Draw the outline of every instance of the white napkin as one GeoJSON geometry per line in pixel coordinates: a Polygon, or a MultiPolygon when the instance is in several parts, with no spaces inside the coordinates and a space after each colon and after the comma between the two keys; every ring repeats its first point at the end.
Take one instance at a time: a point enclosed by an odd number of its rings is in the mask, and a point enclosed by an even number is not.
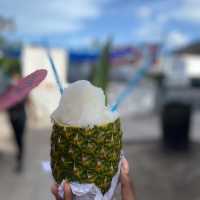
{"type": "MultiPolygon", "coordinates": [[[[70,184],[73,195],[73,199],[76,200],[112,200],[114,195],[115,191],[117,188],[119,181],[120,171],[121,167],[121,163],[122,157],[121,159],[118,166],[118,170],[114,177],[112,179],[111,186],[109,190],[103,195],[99,188],[94,184],[81,184],[77,182],[71,182],[70,184]]],[[[50,161],[43,161],[42,163],[42,167],[45,172],[50,173],[51,173],[50,161]]],[[[63,198],[64,196],[64,179],[58,188],[60,197],[63,198]]]]}

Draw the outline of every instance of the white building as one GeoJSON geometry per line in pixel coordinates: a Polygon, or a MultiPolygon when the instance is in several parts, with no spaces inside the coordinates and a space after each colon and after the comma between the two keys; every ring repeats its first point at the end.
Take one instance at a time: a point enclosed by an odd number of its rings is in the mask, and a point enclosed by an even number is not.
{"type": "Polygon", "coordinates": [[[181,56],[183,57],[182,58],[184,63],[186,67],[186,72],[189,78],[200,78],[200,57],[199,55],[185,54],[181,56]]]}
{"type": "Polygon", "coordinates": [[[200,79],[200,57],[199,55],[187,54],[181,54],[177,55],[172,54],[172,55],[164,57],[162,60],[161,65],[165,74],[169,84],[174,85],[189,85],[191,80],[194,79],[200,79]]]}
{"type": "Polygon", "coordinates": [[[187,81],[188,84],[200,85],[200,44],[199,42],[195,42],[188,45],[173,52],[170,57],[166,57],[164,60],[163,64],[165,65],[164,70],[168,78],[174,77],[173,79],[179,80],[178,79],[183,80],[187,81]]]}
{"type": "Polygon", "coordinates": [[[175,86],[188,85],[190,79],[189,79],[187,67],[185,63],[184,57],[180,56],[174,56],[173,54],[171,55],[170,55],[162,57],[161,61],[160,65],[161,63],[162,70],[165,75],[166,78],[165,79],[167,85],[170,86],[175,86]]]}
{"type": "MultiPolygon", "coordinates": [[[[46,50],[44,48],[37,46],[33,46],[27,45],[23,47],[21,60],[22,64],[22,71],[24,76],[29,74],[38,69],[46,69],[48,72],[46,79],[36,88],[31,92],[30,97],[33,104],[35,114],[38,119],[43,118],[50,122],[49,117],[52,112],[58,104],[60,97],[59,89],[58,89],[51,66],[48,59],[46,50]]],[[[67,78],[68,60],[68,56],[65,49],[52,48],[54,49],[50,49],[50,53],[57,68],[58,73],[63,86],[66,85],[67,78]]]]}

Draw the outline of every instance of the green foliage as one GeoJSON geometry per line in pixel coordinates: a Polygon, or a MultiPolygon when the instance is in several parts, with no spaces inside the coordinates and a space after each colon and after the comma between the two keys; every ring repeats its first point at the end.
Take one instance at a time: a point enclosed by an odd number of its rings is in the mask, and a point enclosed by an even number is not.
{"type": "Polygon", "coordinates": [[[102,88],[106,95],[106,90],[108,85],[109,79],[109,73],[111,65],[110,64],[110,56],[111,42],[109,39],[108,41],[102,49],[101,53],[100,58],[97,64],[94,66],[93,67],[91,82],[96,86],[102,88]]]}
{"type": "Polygon", "coordinates": [[[6,40],[4,39],[5,38],[0,35],[0,47],[4,47],[6,44],[6,40]]]}
{"type": "MultiPolygon", "coordinates": [[[[7,57],[1,57],[0,60],[0,70],[2,70],[6,75],[11,76],[14,74],[21,74],[21,70],[20,59],[15,59],[7,57]]],[[[0,48],[2,49],[6,48],[11,49],[20,48],[21,46],[21,42],[9,43],[1,34],[0,36],[0,48]]]]}
{"type": "Polygon", "coordinates": [[[0,60],[0,69],[6,74],[10,76],[12,76],[14,74],[21,74],[21,70],[20,61],[19,59],[2,58],[0,60]]]}

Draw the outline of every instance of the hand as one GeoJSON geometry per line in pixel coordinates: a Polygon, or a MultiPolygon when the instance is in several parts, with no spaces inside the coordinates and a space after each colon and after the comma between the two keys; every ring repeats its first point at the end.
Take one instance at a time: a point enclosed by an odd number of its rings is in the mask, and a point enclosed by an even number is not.
{"type": "MultiPolygon", "coordinates": [[[[64,184],[64,200],[68,200],[72,200],[72,192],[70,186],[70,184],[66,182],[64,184]]],[[[56,184],[54,184],[51,189],[51,191],[54,196],[56,200],[63,200],[59,195],[58,192],[58,185],[56,184]]]]}
{"type": "MultiPolygon", "coordinates": [[[[120,178],[121,186],[122,200],[135,200],[135,193],[134,191],[132,182],[129,176],[129,165],[127,160],[125,159],[122,160],[121,171],[120,178]]],[[[69,184],[65,182],[64,187],[64,200],[68,200],[72,200],[72,192],[69,184]]],[[[52,187],[51,191],[54,196],[56,200],[63,200],[59,195],[58,192],[58,185],[56,184],[55,183],[52,187]]]]}
{"type": "Polygon", "coordinates": [[[129,175],[129,165],[127,160],[123,158],[121,166],[121,171],[120,178],[121,186],[122,200],[135,200],[136,196],[135,198],[135,193],[132,182],[129,175]]]}
{"type": "Polygon", "coordinates": [[[121,167],[120,180],[121,184],[126,184],[127,180],[130,179],[129,176],[129,163],[128,162],[125,158],[122,160],[121,167]]]}

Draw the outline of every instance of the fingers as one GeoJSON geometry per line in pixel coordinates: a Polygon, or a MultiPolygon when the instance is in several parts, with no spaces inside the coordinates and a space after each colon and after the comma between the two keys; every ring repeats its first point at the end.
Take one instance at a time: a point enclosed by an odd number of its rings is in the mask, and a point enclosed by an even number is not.
{"type": "MultiPolygon", "coordinates": [[[[72,200],[72,193],[71,189],[70,184],[65,182],[64,185],[64,200],[72,200]]],[[[58,189],[58,185],[56,184],[54,184],[51,189],[51,191],[54,196],[56,200],[63,200],[59,195],[58,189]]]]}
{"type": "Polygon", "coordinates": [[[128,162],[124,157],[121,164],[120,180],[120,181],[122,185],[127,185],[128,184],[130,180],[129,175],[129,166],[128,162]]]}
{"type": "Polygon", "coordinates": [[[121,166],[121,173],[127,175],[129,174],[129,166],[128,161],[124,158],[123,158],[121,166]]]}
{"type": "Polygon", "coordinates": [[[72,193],[71,189],[70,184],[65,182],[64,187],[64,200],[72,200],[72,193]]]}
{"type": "Polygon", "coordinates": [[[51,187],[51,191],[54,196],[56,200],[62,200],[59,195],[58,192],[58,188],[57,184],[55,184],[51,187]]]}

